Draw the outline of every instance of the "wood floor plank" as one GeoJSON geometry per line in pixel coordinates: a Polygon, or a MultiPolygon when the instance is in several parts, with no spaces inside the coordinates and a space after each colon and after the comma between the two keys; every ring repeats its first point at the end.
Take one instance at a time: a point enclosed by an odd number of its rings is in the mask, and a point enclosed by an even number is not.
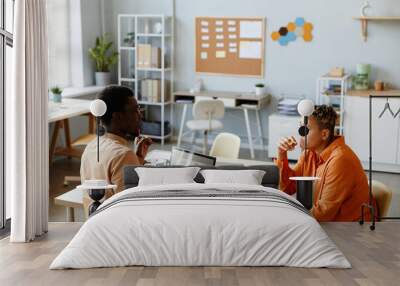
{"type": "Polygon", "coordinates": [[[48,267],[57,254],[62,250],[80,228],[81,223],[50,223],[49,233],[29,244],[9,243],[8,238],[0,241],[0,286],[31,285],[67,286],[80,285],[124,285],[147,286],[179,286],[183,285],[206,286],[224,285],[235,286],[298,285],[356,285],[397,286],[400,267],[400,222],[383,222],[377,224],[376,232],[371,232],[367,226],[360,226],[356,223],[327,223],[321,224],[329,236],[344,253],[351,263],[353,269],[317,269],[278,267],[145,267],[141,266],[129,267],[50,271],[48,267]]]}

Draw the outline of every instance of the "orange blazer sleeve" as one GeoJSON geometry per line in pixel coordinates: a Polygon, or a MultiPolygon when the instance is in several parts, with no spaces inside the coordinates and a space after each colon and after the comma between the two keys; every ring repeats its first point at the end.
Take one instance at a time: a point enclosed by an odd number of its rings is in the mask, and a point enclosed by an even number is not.
{"type": "Polygon", "coordinates": [[[289,165],[289,163],[287,157],[281,160],[276,160],[275,162],[278,167],[280,170],[280,178],[279,189],[290,195],[296,193],[296,185],[295,181],[293,181],[289,180],[290,177],[295,176],[302,176],[302,168],[304,160],[304,155],[302,154],[299,159],[295,166],[292,169],[289,165]]]}
{"type": "Polygon", "coordinates": [[[330,160],[327,170],[319,197],[314,200],[315,202],[311,211],[312,215],[319,221],[330,221],[334,219],[346,199],[347,199],[353,188],[353,181],[349,175],[349,166],[352,166],[352,162],[345,158],[339,157],[339,158],[330,160]]]}

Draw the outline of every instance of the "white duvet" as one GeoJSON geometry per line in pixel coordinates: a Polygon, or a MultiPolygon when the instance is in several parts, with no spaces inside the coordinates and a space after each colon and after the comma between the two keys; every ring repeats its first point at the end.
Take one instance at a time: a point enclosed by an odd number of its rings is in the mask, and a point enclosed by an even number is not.
{"type": "MultiPolygon", "coordinates": [[[[95,215],[86,222],[68,245],[51,264],[50,269],[106,267],[112,267],[134,265],[157,266],[277,266],[351,268],[350,264],[314,218],[290,205],[257,199],[235,198],[211,198],[157,199],[134,201],[124,201],[111,206],[95,215]]],[[[258,186],[223,184],[186,184],[130,188],[108,199],[100,208],[131,192],[174,190],[201,190],[205,188],[214,188],[230,190],[265,190],[296,201],[289,196],[275,189],[258,186]]]]}

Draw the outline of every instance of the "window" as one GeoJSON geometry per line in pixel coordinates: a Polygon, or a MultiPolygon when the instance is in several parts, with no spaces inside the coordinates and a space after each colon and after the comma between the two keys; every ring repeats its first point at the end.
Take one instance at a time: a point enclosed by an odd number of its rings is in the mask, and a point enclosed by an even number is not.
{"type": "Polygon", "coordinates": [[[13,33],[14,11],[14,0],[0,0],[0,79],[0,228],[4,230],[7,224],[7,220],[10,216],[9,194],[6,193],[4,188],[5,182],[5,149],[5,138],[4,134],[5,128],[5,101],[11,91],[11,77],[13,64],[12,61],[13,33]]]}
{"type": "Polygon", "coordinates": [[[67,87],[71,85],[70,62],[70,31],[69,8],[69,0],[47,0],[47,10],[49,55],[48,70],[49,87],[57,85],[63,87],[67,87]]]}

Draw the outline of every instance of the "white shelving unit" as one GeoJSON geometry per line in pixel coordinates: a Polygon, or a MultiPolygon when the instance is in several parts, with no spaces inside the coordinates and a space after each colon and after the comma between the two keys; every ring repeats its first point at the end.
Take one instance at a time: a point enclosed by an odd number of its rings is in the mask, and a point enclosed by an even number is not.
{"type": "Polygon", "coordinates": [[[144,107],[148,117],[150,112],[156,110],[159,115],[158,121],[161,123],[161,136],[142,134],[151,138],[160,140],[163,145],[165,140],[172,137],[172,107],[171,100],[173,92],[174,48],[174,18],[169,16],[159,15],[125,14],[118,14],[118,49],[119,53],[118,76],[118,81],[120,85],[124,85],[130,87],[134,92],[135,97],[140,105],[144,107]],[[152,44],[150,45],[160,48],[161,52],[161,64],[160,68],[145,68],[138,66],[138,53],[137,44],[152,44]],[[161,98],[160,102],[151,102],[143,99],[140,91],[141,81],[145,79],[156,79],[160,80],[161,88],[161,98]],[[167,117],[167,112],[169,115],[170,130],[166,134],[165,125],[167,117]],[[161,27],[160,31],[155,31],[155,24],[161,27]]]}
{"type": "Polygon", "coordinates": [[[339,114],[339,123],[336,127],[340,135],[343,135],[344,129],[344,119],[345,115],[344,104],[344,96],[346,95],[349,88],[350,80],[351,75],[345,75],[342,77],[334,77],[327,75],[322,76],[317,79],[316,94],[316,104],[320,105],[324,104],[333,106],[339,109],[338,116],[339,114]],[[340,91],[336,91],[329,89],[334,85],[340,87],[340,91]]]}

